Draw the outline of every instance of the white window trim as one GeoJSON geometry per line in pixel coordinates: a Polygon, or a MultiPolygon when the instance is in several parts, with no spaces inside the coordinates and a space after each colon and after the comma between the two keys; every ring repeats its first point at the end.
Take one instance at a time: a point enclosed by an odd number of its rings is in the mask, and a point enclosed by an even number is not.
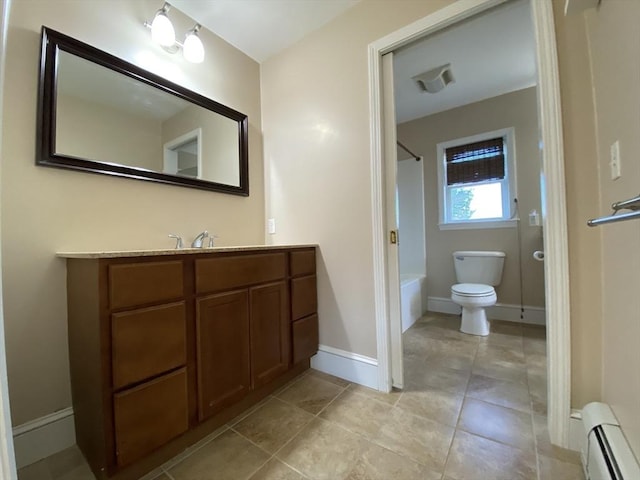
{"type": "Polygon", "coordinates": [[[448,230],[502,228],[517,227],[517,210],[513,201],[517,196],[516,168],[515,131],[514,127],[510,127],[443,142],[437,144],[437,159],[439,214],[439,230],[448,230]],[[498,219],[476,220],[453,222],[446,222],[445,215],[446,205],[444,157],[445,149],[463,144],[478,142],[498,137],[505,137],[506,173],[509,192],[508,198],[503,198],[503,208],[507,208],[509,219],[498,219]]]}
{"type": "Polygon", "coordinates": [[[463,222],[447,223],[439,223],[439,230],[456,230],[479,229],[509,228],[515,228],[518,224],[518,218],[513,218],[508,220],[480,220],[463,222]]]}

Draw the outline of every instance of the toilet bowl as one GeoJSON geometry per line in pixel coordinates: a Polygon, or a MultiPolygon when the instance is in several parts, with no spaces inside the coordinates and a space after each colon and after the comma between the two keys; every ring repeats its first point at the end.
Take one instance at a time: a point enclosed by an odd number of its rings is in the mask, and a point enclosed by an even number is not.
{"type": "Polygon", "coordinates": [[[505,256],[504,252],[486,251],[457,251],[453,253],[457,283],[451,287],[451,300],[462,307],[462,317],[460,331],[467,334],[482,336],[487,336],[490,332],[490,327],[486,314],[485,308],[495,305],[497,301],[497,296],[493,287],[500,284],[505,256]]]}
{"type": "Polygon", "coordinates": [[[487,318],[485,308],[496,304],[497,298],[496,292],[493,287],[489,285],[468,283],[456,284],[451,287],[451,300],[462,307],[462,317],[460,331],[467,334],[482,336],[487,336],[490,332],[490,327],[487,318]]]}

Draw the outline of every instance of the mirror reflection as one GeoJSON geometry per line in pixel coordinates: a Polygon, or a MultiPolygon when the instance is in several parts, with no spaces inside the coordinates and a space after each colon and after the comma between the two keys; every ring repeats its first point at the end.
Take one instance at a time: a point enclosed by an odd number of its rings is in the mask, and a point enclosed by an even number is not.
{"type": "Polygon", "coordinates": [[[248,120],[246,115],[91,46],[43,26],[39,94],[39,121],[36,164],[120,176],[245,196],[249,195],[248,174],[248,120]]]}
{"type": "Polygon", "coordinates": [[[240,186],[238,135],[238,122],[151,87],[135,79],[125,76],[62,50],[59,55],[56,114],[55,154],[125,165],[136,168],[212,181],[234,186],[240,186]]]}

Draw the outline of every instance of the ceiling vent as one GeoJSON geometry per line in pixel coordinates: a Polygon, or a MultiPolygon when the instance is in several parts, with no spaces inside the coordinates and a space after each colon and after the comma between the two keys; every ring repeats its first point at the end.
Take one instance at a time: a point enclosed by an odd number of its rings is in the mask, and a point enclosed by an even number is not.
{"type": "Polygon", "coordinates": [[[450,64],[446,64],[412,77],[422,92],[432,93],[436,93],[440,91],[449,84],[455,81],[452,74],[450,64]]]}

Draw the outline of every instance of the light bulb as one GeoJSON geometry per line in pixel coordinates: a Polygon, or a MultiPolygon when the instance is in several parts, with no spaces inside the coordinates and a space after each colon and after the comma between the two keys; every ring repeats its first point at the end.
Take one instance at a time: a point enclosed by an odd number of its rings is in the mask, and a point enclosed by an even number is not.
{"type": "Polygon", "coordinates": [[[204,59],[205,54],[204,47],[201,40],[197,34],[197,30],[199,29],[199,25],[198,25],[186,35],[183,47],[183,54],[185,59],[190,62],[195,63],[202,63],[204,59]]]}
{"type": "Polygon", "coordinates": [[[152,40],[167,48],[175,44],[175,31],[171,22],[162,8],[156,15],[151,25],[152,40]]]}

